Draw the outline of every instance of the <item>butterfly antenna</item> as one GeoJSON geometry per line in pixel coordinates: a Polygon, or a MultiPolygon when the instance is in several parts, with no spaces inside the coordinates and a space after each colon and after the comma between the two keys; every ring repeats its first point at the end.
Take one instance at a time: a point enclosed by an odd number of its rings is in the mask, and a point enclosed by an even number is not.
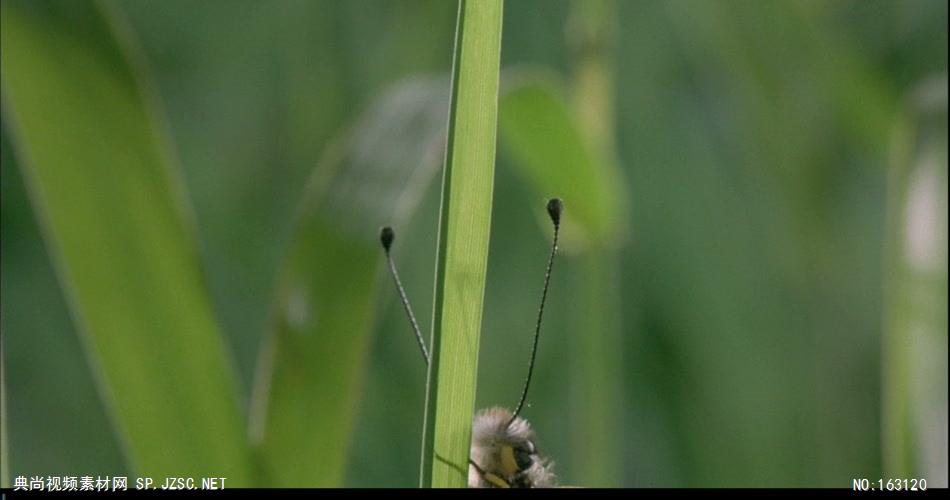
{"type": "Polygon", "coordinates": [[[545,274],[544,282],[531,355],[527,375],[521,397],[517,406],[512,416],[507,425],[510,426],[515,420],[519,414],[525,402],[531,379],[535,362],[539,338],[544,307],[555,256],[558,249],[558,242],[560,219],[563,208],[563,202],[558,198],[553,198],[547,202],[547,211],[554,225],[554,236],[550,255],[545,274]]]}
{"type": "Polygon", "coordinates": [[[393,229],[387,226],[382,228],[380,234],[380,240],[385,251],[389,269],[412,327],[427,366],[429,365],[430,358],[417,322],[412,310],[407,296],[398,275],[394,262],[390,253],[390,249],[395,236],[393,229]]]}

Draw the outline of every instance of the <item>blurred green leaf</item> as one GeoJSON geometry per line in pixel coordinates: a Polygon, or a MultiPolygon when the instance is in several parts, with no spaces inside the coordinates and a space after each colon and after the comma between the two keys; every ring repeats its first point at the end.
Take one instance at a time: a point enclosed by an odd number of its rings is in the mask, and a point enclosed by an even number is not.
{"type": "Polygon", "coordinates": [[[378,97],[314,171],[296,223],[290,249],[280,271],[271,324],[259,364],[252,409],[252,439],[261,446],[269,486],[341,486],[354,426],[369,336],[375,317],[378,268],[382,255],[377,232],[380,226],[405,221],[436,174],[444,150],[446,113],[448,102],[448,79],[417,77],[398,83],[378,97]]]}
{"type": "Polygon", "coordinates": [[[513,159],[513,164],[525,180],[542,199],[556,194],[563,199],[566,207],[564,219],[564,244],[569,248],[583,247],[593,243],[601,245],[619,242],[624,230],[624,194],[622,180],[617,165],[602,154],[595,152],[585,142],[575,118],[569,110],[565,96],[554,79],[539,73],[515,73],[512,83],[506,88],[500,100],[499,131],[502,147],[513,159]]]}
{"type": "MultiPolygon", "coordinates": [[[[521,72],[501,98],[500,134],[503,149],[513,158],[511,163],[538,198],[558,196],[565,200],[564,247],[584,251],[577,268],[570,262],[564,270],[573,277],[573,328],[586,334],[570,336],[572,376],[571,395],[574,402],[572,406],[574,473],[588,487],[616,486],[620,477],[614,466],[621,456],[616,437],[621,434],[619,404],[623,397],[623,381],[615,375],[623,364],[616,347],[620,338],[619,260],[617,249],[628,223],[623,177],[612,157],[611,139],[614,133],[611,123],[599,123],[607,118],[598,109],[588,110],[584,124],[570,109],[554,78],[540,73],[521,72]],[[604,136],[595,141],[592,136],[604,136]]],[[[584,89],[575,89],[582,99],[591,99],[603,107],[610,105],[612,97],[604,76],[604,61],[598,59],[593,64],[588,60],[581,61],[584,89]]],[[[581,55],[593,56],[589,50],[581,55]]]]}
{"type": "Polygon", "coordinates": [[[448,138],[443,177],[432,336],[430,343],[431,360],[428,377],[426,411],[423,440],[421,485],[435,487],[466,487],[472,420],[474,410],[479,340],[489,246],[497,123],[499,74],[503,6],[501,0],[461,0],[457,25],[448,138]]]}
{"type": "Polygon", "coordinates": [[[2,7],[2,72],[5,121],[10,128],[31,197],[74,320],[84,339],[86,350],[134,470],[141,475],[224,476],[234,485],[249,484],[244,422],[237,402],[232,366],[207,295],[185,198],[156,112],[131,48],[129,35],[121,20],[92,2],[3,2],[2,7]]]}

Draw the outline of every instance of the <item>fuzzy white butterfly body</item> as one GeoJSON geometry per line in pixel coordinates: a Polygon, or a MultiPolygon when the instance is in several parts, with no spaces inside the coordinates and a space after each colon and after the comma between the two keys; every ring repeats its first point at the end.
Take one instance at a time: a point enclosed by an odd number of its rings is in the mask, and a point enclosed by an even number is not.
{"type": "Polygon", "coordinates": [[[556,486],[556,479],[549,461],[538,453],[534,432],[527,420],[517,416],[513,421],[511,412],[505,408],[494,407],[478,411],[473,419],[472,439],[468,479],[469,487],[478,488],[543,488],[556,486]]]}

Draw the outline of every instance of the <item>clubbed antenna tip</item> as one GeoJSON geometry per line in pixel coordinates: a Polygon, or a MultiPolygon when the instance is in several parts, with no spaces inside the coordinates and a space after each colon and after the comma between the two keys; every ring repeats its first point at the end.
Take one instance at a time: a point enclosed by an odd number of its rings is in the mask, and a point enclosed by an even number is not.
{"type": "Polygon", "coordinates": [[[548,201],[547,206],[547,211],[551,219],[555,226],[559,226],[561,214],[563,210],[563,201],[559,198],[553,198],[548,201]]]}
{"type": "Polygon", "coordinates": [[[557,253],[560,218],[563,210],[563,201],[559,198],[553,198],[548,201],[546,207],[547,211],[554,225],[554,237],[545,275],[533,344],[529,363],[528,372],[520,399],[507,425],[510,426],[517,418],[525,402],[534,368],[538,345],[545,302],[549,285],[551,273],[553,268],[554,258],[557,253]]]}
{"type": "Polygon", "coordinates": [[[380,240],[385,251],[388,253],[395,236],[392,228],[388,226],[381,228],[380,235],[380,240]]]}
{"type": "Polygon", "coordinates": [[[418,342],[427,366],[429,362],[429,355],[408,299],[404,290],[390,252],[391,245],[395,237],[394,231],[391,227],[387,226],[380,229],[380,241],[385,251],[388,266],[406,313],[410,321],[414,333],[418,342]]]}

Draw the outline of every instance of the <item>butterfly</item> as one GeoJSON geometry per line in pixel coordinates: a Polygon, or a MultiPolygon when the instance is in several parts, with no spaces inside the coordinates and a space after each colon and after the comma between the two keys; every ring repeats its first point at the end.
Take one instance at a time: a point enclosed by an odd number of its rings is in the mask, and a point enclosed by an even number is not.
{"type": "MultiPolygon", "coordinates": [[[[473,418],[472,435],[468,472],[468,486],[475,488],[535,488],[556,487],[557,481],[551,462],[539,453],[534,432],[527,420],[519,416],[527,396],[536,357],[542,318],[555,256],[558,250],[558,239],[563,203],[559,198],[552,198],[547,202],[546,209],[554,227],[554,237],[547,265],[528,371],[519,402],[513,412],[500,406],[479,410],[473,418]]],[[[392,258],[391,249],[395,236],[394,230],[389,226],[381,228],[380,237],[390,272],[427,366],[430,362],[430,356],[392,258]]]]}

